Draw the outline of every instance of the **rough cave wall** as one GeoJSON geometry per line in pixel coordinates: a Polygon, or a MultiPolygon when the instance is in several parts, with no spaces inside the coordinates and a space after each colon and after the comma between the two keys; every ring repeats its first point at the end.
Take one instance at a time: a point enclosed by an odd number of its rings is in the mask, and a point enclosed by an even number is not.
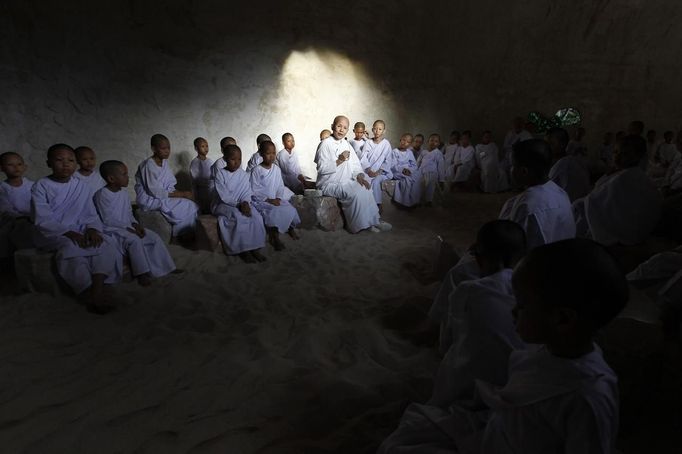
{"type": "Polygon", "coordinates": [[[387,120],[389,139],[396,144],[401,131],[448,134],[451,129],[493,130],[500,142],[513,116],[535,110],[550,114],[560,107],[575,106],[583,113],[589,143],[596,144],[605,130],[623,129],[628,121],[637,117],[658,130],[682,128],[678,107],[682,98],[682,86],[677,81],[682,65],[677,53],[682,49],[681,3],[660,0],[496,1],[351,1],[329,4],[312,0],[245,2],[174,0],[155,3],[137,0],[98,2],[75,0],[52,2],[9,0],[0,5],[0,151],[18,150],[29,160],[31,178],[45,175],[44,151],[51,143],[90,144],[98,153],[98,159],[121,158],[133,169],[149,153],[148,139],[155,131],[169,135],[173,146],[172,164],[180,171],[193,155],[192,140],[199,135],[208,139],[212,158],[219,155],[218,140],[225,135],[236,136],[247,160],[255,148],[255,135],[266,131],[279,146],[279,136],[286,131],[294,133],[306,172],[314,174],[312,158],[320,129],[327,128],[334,114],[343,112],[355,121],[387,120]]]}

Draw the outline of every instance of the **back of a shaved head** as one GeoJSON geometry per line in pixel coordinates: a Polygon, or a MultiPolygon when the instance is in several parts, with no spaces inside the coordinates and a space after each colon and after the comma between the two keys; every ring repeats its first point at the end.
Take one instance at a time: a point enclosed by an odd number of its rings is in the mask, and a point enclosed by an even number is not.
{"type": "Polygon", "coordinates": [[[486,223],[478,230],[476,245],[477,251],[482,255],[492,258],[502,260],[507,268],[512,268],[525,255],[527,246],[525,232],[519,224],[513,221],[507,220],[495,220],[486,223]]]}

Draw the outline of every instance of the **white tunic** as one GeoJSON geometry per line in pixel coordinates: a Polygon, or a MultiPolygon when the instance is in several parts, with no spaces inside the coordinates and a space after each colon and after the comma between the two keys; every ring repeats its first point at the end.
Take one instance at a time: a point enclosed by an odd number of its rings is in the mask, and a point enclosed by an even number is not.
{"type": "Polygon", "coordinates": [[[269,227],[276,227],[280,233],[285,233],[291,228],[300,224],[300,219],[297,211],[295,207],[288,202],[294,196],[293,192],[284,185],[279,167],[273,164],[269,170],[261,165],[259,165],[252,170],[250,174],[253,206],[262,214],[265,225],[269,227]],[[280,198],[280,206],[275,206],[265,200],[269,199],[275,199],[280,198]]]}
{"type": "Polygon", "coordinates": [[[262,217],[258,211],[251,205],[251,216],[247,216],[241,213],[239,206],[243,201],[251,204],[252,194],[251,186],[249,181],[250,175],[240,168],[232,172],[221,168],[215,175],[214,195],[212,203],[212,213],[218,217],[219,231],[224,250],[227,255],[232,255],[261,248],[265,245],[266,232],[262,217]]]}
{"type": "Polygon", "coordinates": [[[101,188],[106,185],[105,181],[101,176],[98,170],[94,169],[90,175],[86,176],[82,174],[78,171],[74,172],[73,177],[74,177],[82,181],[90,190],[92,195],[101,188]]]}
{"type": "Polygon", "coordinates": [[[558,186],[565,190],[568,195],[571,202],[588,194],[591,188],[589,170],[579,158],[570,154],[561,158],[554,164],[550,170],[549,175],[550,180],[554,181],[558,186]]]}
{"type": "Polygon", "coordinates": [[[506,173],[500,168],[499,153],[498,146],[492,142],[488,144],[480,144],[476,145],[476,165],[481,171],[481,191],[488,193],[493,193],[505,191],[509,188],[508,179],[506,173]]]}
{"type": "Polygon", "coordinates": [[[215,176],[216,173],[220,170],[225,168],[226,167],[226,163],[224,157],[220,157],[215,161],[211,167],[211,179],[214,180],[215,176]]]}
{"type": "Polygon", "coordinates": [[[175,270],[175,265],[162,239],[153,230],[145,229],[145,234],[142,239],[135,233],[129,231],[138,221],[134,218],[128,192],[124,189],[114,192],[105,187],[97,191],[93,197],[95,205],[103,224],[104,233],[110,236],[118,246],[121,255],[127,255],[130,261],[133,277],[148,273],[155,277],[161,277],[175,270]]]}
{"type": "Polygon", "coordinates": [[[363,150],[364,146],[367,141],[366,139],[355,140],[354,138],[348,140],[348,142],[351,146],[355,152],[359,160],[360,159],[361,159],[363,154],[363,150]]]}
{"type": "Polygon", "coordinates": [[[528,249],[565,239],[574,238],[576,234],[576,228],[570,201],[566,192],[550,180],[544,184],[529,187],[522,193],[507,200],[500,213],[499,219],[513,220],[523,227],[526,234],[528,249]]]}
{"type": "Polygon", "coordinates": [[[456,143],[454,144],[449,144],[445,146],[444,153],[445,180],[449,182],[454,181],[454,161],[457,150],[461,147],[456,143]]]}
{"type": "Polygon", "coordinates": [[[591,193],[585,197],[574,202],[573,207],[579,236],[586,236],[605,245],[621,244],[626,245],[634,245],[644,242],[654,229],[661,215],[662,203],[662,196],[648,177],[638,166],[621,170],[600,179],[591,193]]]}
{"type": "Polygon", "coordinates": [[[246,172],[250,172],[257,166],[261,163],[263,162],[263,160],[261,156],[257,150],[251,157],[248,162],[246,168],[246,172]]]}
{"type": "Polygon", "coordinates": [[[299,164],[298,155],[295,149],[290,151],[283,149],[277,153],[276,163],[280,168],[284,184],[292,191],[297,194],[303,193],[304,188],[302,183],[298,178],[298,176],[303,174],[299,164]]]}
{"type": "Polygon", "coordinates": [[[453,161],[453,165],[455,166],[455,172],[453,178],[453,182],[457,183],[469,181],[468,180],[475,165],[475,150],[473,146],[470,145],[466,147],[459,146],[456,151],[453,161]]]}
{"type": "Polygon", "coordinates": [[[212,194],[212,188],[213,184],[212,175],[212,171],[213,161],[207,157],[203,160],[199,159],[199,157],[195,157],[190,164],[190,173],[192,180],[193,193],[202,213],[208,213],[210,210],[210,205],[212,194]]]}
{"type": "Polygon", "coordinates": [[[403,206],[410,207],[420,203],[422,191],[421,182],[421,176],[415,159],[413,153],[409,150],[401,150],[396,148],[392,150],[392,167],[391,172],[396,183],[393,200],[403,206]],[[409,170],[410,175],[404,175],[403,170],[409,170]]]}
{"type": "Polygon", "coordinates": [[[446,351],[434,381],[434,389],[429,404],[446,408],[453,404],[457,400],[470,398],[474,390],[474,381],[478,379],[501,386],[507,382],[507,370],[509,355],[515,349],[524,349],[525,345],[516,332],[512,311],[515,301],[511,283],[512,269],[505,269],[497,273],[479,279],[462,282],[449,296],[448,313],[445,322],[445,330],[441,331],[440,346],[442,351],[446,351]]]}
{"type": "Polygon", "coordinates": [[[8,217],[13,218],[30,216],[31,210],[31,192],[34,182],[27,178],[22,178],[22,185],[17,187],[11,185],[4,181],[0,182],[0,215],[4,218],[8,217]]]}
{"type": "Polygon", "coordinates": [[[92,285],[92,274],[105,274],[105,283],[114,283],[120,280],[122,272],[122,256],[108,237],[103,235],[104,241],[99,247],[81,248],[63,234],[72,231],[85,235],[86,229],[94,229],[102,233],[103,227],[95,208],[90,190],[84,183],[76,178],[72,178],[66,183],[55,182],[47,176],[37,181],[32,188],[32,217],[37,230],[35,240],[37,247],[51,251],[56,251],[57,272],[78,295],[92,285]]]}
{"type": "Polygon", "coordinates": [[[664,142],[659,145],[657,152],[660,161],[663,166],[668,167],[678,158],[679,160],[680,154],[675,143],[666,143],[664,142]]]}
{"type": "Polygon", "coordinates": [[[379,224],[380,220],[378,209],[372,192],[357,182],[356,177],[363,172],[358,158],[347,141],[343,139],[337,141],[332,135],[318,145],[317,154],[317,187],[325,195],[337,198],[341,203],[345,216],[348,229],[352,234],[379,224]],[[345,151],[350,151],[349,159],[337,166],[336,161],[339,155],[345,151]]]}
{"type": "Polygon", "coordinates": [[[361,166],[365,172],[366,179],[371,183],[371,188],[376,204],[382,204],[382,192],[381,185],[383,181],[392,179],[393,176],[391,171],[392,163],[392,149],[389,141],[384,138],[378,144],[371,140],[367,141],[364,146],[362,157],[360,161],[361,166]],[[380,173],[374,177],[369,177],[367,173],[368,169],[380,173]]]}
{"type": "Polygon", "coordinates": [[[194,231],[199,207],[194,201],[183,198],[170,198],[169,193],[174,192],[177,181],[175,177],[169,169],[167,160],[163,160],[162,165],[158,166],[154,160],[150,157],[141,162],[137,170],[135,177],[136,182],[135,186],[136,198],[138,204],[142,210],[149,211],[158,210],[172,226],[173,237],[194,231]]]}
{"type": "Polygon", "coordinates": [[[443,155],[440,150],[436,148],[433,150],[424,150],[421,152],[417,161],[422,178],[422,183],[424,187],[424,197],[427,202],[431,202],[433,199],[435,190],[437,186],[438,182],[445,182],[445,164],[443,155]]]}
{"type": "Polygon", "coordinates": [[[33,247],[34,226],[26,219],[18,219],[30,217],[31,211],[31,190],[34,182],[26,178],[22,178],[22,184],[17,187],[11,185],[5,182],[0,182],[0,258],[6,258],[10,257],[14,250],[29,248],[33,247]]]}

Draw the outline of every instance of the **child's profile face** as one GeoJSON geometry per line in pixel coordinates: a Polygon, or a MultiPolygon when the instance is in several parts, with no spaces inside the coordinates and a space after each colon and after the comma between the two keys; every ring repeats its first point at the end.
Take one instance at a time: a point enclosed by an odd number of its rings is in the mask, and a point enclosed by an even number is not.
{"type": "Polygon", "coordinates": [[[428,143],[429,151],[431,151],[439,147],[440,141],[440,137],[436,135],[434,135],[429,137],[428,143]]]}
{"type": "Polygon", "coordinates": [[[462,135],[460,141],[460,145],[463,147],[468,147],[470,144],[470,137],[467,135],[462,135]]]}
{"type": "Polygon", "coordinates": [[[414,138],[413,143],[413,148],[417,150],[421,149],[421,147],[423,144],[424,139],[420,136],[418,136],[414,138]]]}
{"type": "Polygon", "coordinates": [[[295,142],[294,137],[290,135],[291,136],[286,136],[283,142],[284,147],[288,150],[292,150],[295,146],[295,142]]]}
{"type": "Polygon", "coordinates": [[[22,177],[26,169],[24,161],[22,157],[13,155],[8,155],[10,156],[5,157],[0,165],[0,169],[5,173],[8,178],[17,178],[22,177]]]}
{"type": "Polygon", "coordinates": [[[195,148],[196,150],[198,155],[203,156],[207,156],[209,150],[209,146],[207,141],[200,141],[195,148]]]}
{"type": "Polygon", "coordinates": [[[408,135],[406,135],[400,138],[399,149],[404,150],[408,148],[412,143],[412,136],[408,135]]]}
{"type": "Polygon", "coordinates": [[[365,128],[363,127],[355,127],[353,131],[355,136],[355,140],[361,140],[364,138],[365,132],[365,128]]]}
{"type": "Polygon", "coordinates": [[[62,179],[67,179],[72,176],[76,169],[76,161],[75,154],[73,151],[66,149],[61,149],[54,152],[47,162],[47,166],[51,169],[55,178],[62,179]]]}
{"type": "Polygon", "coordinates": [[[127,187],[129,183],[129,178],[127,166],[123,165],[117,167],[113,174],[109,176],[108,181],[113,187],[120,188],[127,187]]]}
{"type": "Polygon", "coordinates": [[[90,150],[84,150],[78,154],[76,159],[79,166],[82,170],[90,172],[94,170],[96,165],[96,159],[94,151],[90,150]]]}
{"type": "Polygon", "coordinates": [[[242,160],[241,152],[237,151],[233,151],[225,157],[226,167],[227,171],[233,172],[240,168],[242,160]]]}
{"type": "Polygon", "coordinates": [[[156,146],[152,147],[154,155],[159,158],[163,160],[168,159],[170,155],[171,151],[171,146],[169,141],[164,140],[157,144],[156,146]]]}
{"type": "Polygon", "coordinates": [[[262,155],[263,159],[263,163],[266,165],[270,165],[274,163],[276,158],[276,150],[274,144],[268,144],[262,155]]]}
{"type": "Polygon", "coordinates": [[[374,135],[375,138],[382,138],[384,134],[385,130],[385,127],[383,123],[375,123],[373,126],[372,131],[374,135]]]}
{"type": "Polygon", "coordinates": [[[483,134],[481,142],[485,145],[489,144],[491,142],[492,138],[490,133],[487,133],[483,134]]]}

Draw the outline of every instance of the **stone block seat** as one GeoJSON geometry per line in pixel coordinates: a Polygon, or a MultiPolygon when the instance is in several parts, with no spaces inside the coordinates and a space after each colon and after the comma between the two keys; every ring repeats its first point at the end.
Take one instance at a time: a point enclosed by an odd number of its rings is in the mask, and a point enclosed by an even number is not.
{"type": "Polygon", "coordinates": [[[61,293],[63,285],[57,273],[54,252],[46,252],[35,249],[22,249],[14,252],[14,256],[15,270],[19,286],[24,291],[57,295],[61,293]]]}
{"type": "Polygon", "coordinates": [[[212,215],[198,215],[196,226],[195,243],[197,249],[218,252],[222,252],[222,246],[219,234],[218,226],[216,217],[212,215]]]}
{"type": "Polygon", "coordinates": [[[166,244],[170,244],[172,237],[172,226],[163,216],[159,211],[145,211],[139,208],[137,205],[133,205],[133,212],[135,217],[142,227],[146,229],[147,228],[157,233],[166,244]]]}
{"type": "Polygon", "coordinates": [[[335,231],[343,228],[344,223],[341,211],[337,199],[332,197],[317,195],[318,194],[309,196],[297,195],[291,199],[291,204],[296,208],[301,219],[300,228],[307,229],[319,228],[325,231],[335,231]]]}
{"type": "Polygon", "coordinates": [[[397,181],[395,180],[384,180],[381,184],[382,191],[390,198],[388,199],[393,199],[394,194],[395,192],[395,188],[397,181]]]}

